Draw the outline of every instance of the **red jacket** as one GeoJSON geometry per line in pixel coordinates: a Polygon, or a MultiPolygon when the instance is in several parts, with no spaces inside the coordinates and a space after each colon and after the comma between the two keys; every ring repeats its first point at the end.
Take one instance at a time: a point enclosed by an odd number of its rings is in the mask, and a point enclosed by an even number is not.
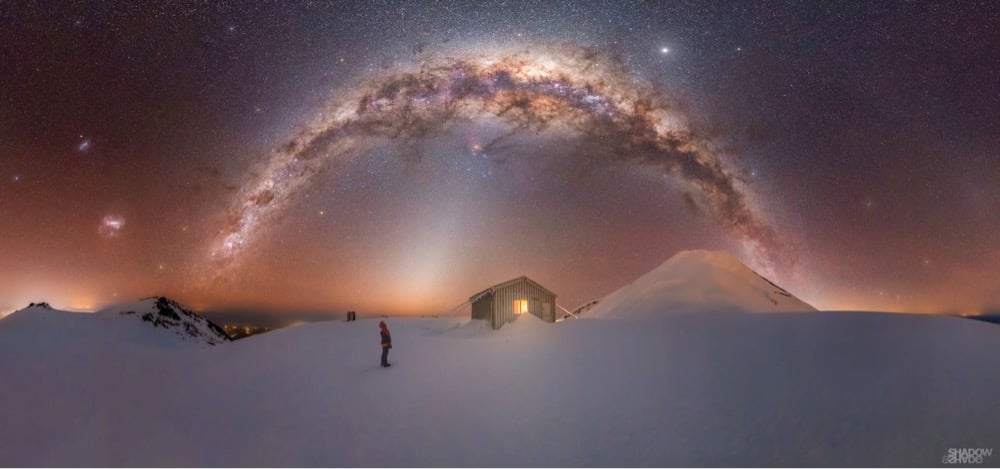
{"type": "Polygon", "coordinates": [[[384,322],[380,322],[379,325],[380,329],[381,341],[381,346],[384,348],[392,348],[391,340],[391,336],[389,330],[384,322]]]}

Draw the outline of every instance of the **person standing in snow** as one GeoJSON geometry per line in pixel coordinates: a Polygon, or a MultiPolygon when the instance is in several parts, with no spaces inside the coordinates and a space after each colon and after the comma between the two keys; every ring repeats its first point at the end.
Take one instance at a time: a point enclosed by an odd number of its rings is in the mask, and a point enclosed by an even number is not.
{"type": "Polygon", "coordinates": [[[392,365],[388,363],[388,353],[392,346],[390,333],[384,321],[380,321],[379,325],[381,338],[381,345],[382,349],[381,362],[381,367],[388,367],[392,365]]]}

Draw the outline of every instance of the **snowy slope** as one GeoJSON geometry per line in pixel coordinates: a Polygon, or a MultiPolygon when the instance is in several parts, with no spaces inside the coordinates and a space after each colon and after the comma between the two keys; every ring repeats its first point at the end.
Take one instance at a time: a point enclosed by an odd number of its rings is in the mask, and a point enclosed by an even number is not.
{"type": "Polygon", "coordinates": [[[154,297],[144,299],[134,303],[114,306],[98,312],[98,316],[122,316],[134,318],[145,322],[154,327],[161,328],[184,340],[215,345],[230,341],[229,337],[221,327],[189,310],[178,303],[165,297],[154,297]]]}
{"type": "Polygon", "coordinates": [[[222,329],[204,318],[185,309],[174,301],[161,297],[155,297],[113,307],[94,313],[80,313],[57,310],[45,303],[33,304],[0,320],[3,328],[19,331],[22,341],[30,342],[31,347],[59,350],[96,348],[128,351],[136,347],[149,348],[172,348],[196,345],[216,345],[229,340],[222,329]]]}
{"type": "Polygon", "coordinates": [[[659,266],[628,285],[610,294],[584,314],[588,317],[645,317],[676,313],[723,312],[792,312],[815,311],[813,307],[800,300],[755,272],[727,253],[720,251],[693,250],[680,252],[659,266]]]}
{"type": "MultiPolygon", "coordinates": [[[[448,318],[386,319],[393,334],[392,369],[379,368],[378,319],[305,324],[214,347],[132,347],[133,353],[89,347],[82,353],[67,350],[85,338],[75,336],[41,345],[23,327],[79,319],[81,315],[39,315],[31,325],[14,316],[0,321],[0,442],[0,464],[18,466],[590,466],[761,465],[824,466],[937,465],[951,447],[998,447],[1000,407],[992,404],[1000,389],[1000,329],[993,324],[950,317],[863,313],[768,314],[764,315],[665,315],[648,319],[572,320],[550,325],[528,316],[495,332],[477,321],[448,318]]],[[[95,327],[91,332],[119,344],[121,331],[95,327]]],[[[131,332],[162,332],[146,326],[131,332]]]]}

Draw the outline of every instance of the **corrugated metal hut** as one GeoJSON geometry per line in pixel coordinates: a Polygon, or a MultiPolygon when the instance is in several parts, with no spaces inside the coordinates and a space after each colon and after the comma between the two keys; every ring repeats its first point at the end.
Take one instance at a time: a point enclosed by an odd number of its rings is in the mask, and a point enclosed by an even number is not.
{"type": "Polygon", "coordinates": [[[491,321],[492,329],[498,329],[507,323],[513,321],[522,314],[531,314],[549,322],[555,322],[556,298],[555,294],[541,285],[525,276],[517,278],[495,285],[470,297],[471,306],[473,319],[482,319],[491,321]]]}

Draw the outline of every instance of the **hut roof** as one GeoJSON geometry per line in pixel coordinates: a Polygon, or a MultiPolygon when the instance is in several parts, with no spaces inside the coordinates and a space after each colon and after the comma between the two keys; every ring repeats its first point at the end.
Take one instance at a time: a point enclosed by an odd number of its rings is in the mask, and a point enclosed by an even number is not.
{"type": "Polygon", "coordinates": [[[514,279],[499,283],[473,295],[469,299],[470,303],[474,302],[484,295],[492,292],[496,289],[504,287],[514,283],[524,281],[532,285],[550,295],[554,297],[558,295],[536,282],[525,276],[521,276],[514,279]]]}

